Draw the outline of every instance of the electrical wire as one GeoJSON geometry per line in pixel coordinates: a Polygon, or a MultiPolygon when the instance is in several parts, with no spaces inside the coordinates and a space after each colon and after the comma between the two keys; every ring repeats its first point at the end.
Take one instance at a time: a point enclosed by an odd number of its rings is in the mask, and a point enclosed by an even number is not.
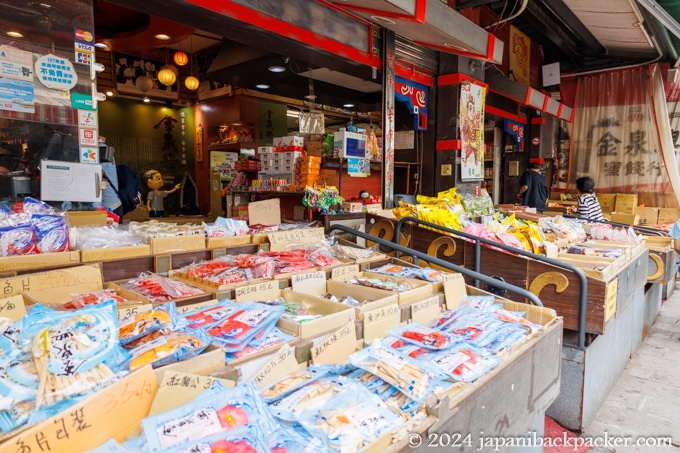
{"type": "MultiPolygon", "coordinates": [[[[501,24],[505,23],[517,17],[523,13],[526,8],[528,4],[528,0],[522,0],[522,4],[519,10],[515,13],[514,12],[514,7],[513,9],[513,13],[505,19],[499,19],[498,21],[494,22],[491,24],[486,26],[485,29],[490,29],[488,28],[496,27],[501,24]]],[[[514,4],[517,5],[517,3],[514,4]]]]}

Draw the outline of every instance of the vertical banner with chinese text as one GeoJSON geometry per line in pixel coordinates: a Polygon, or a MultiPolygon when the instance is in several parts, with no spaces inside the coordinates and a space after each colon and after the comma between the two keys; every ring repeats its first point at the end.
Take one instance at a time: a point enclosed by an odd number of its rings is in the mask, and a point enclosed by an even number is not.
{"type": "Polygon", "coordinates": [[[465,82],[461,84],[461,91],[459,111],[460,136],[461,140],[461,180],[483,179],[483,160],[484,138],[483,130],[484,124],[484,110],[485,94],[486,88],[470,83],[465,82]]]}

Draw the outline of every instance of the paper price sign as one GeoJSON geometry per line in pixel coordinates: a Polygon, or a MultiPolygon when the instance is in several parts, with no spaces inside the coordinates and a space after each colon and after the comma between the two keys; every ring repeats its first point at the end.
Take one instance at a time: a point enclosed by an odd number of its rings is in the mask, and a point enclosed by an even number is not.
{"type": "Polygon", "coordinates": [[[252,300],[271,300],[279,297],[279,282],[273,280],[252,285],[237,287],[235,290],[235,297],[237,302],[242,302],[252,300]]]}
{"type": "Polygon", "coordinates": [[[9,319],[13,321],[17,321],[23,317],[26,313],[24,299],[22,295],[16,295],[8,298],[0,299],[0,317],[9,319]]]}
{"type": "Polygon", "coordinates": [[[353,320],[346,324],[346,325],[329,335],[315,346],[312,347],[311,354],[313,363],[318,364],[331,363],[344,358],[348,356],[356,350],[356,327],[353,320]]]}
{"type": "Polygon", "coordinates": [[[444,273],[443,278],[443,284],[447,310],[451,310],[457,307],[467,294],[467,291],[464,278],[460,273],[444,273]]]}
{"type": "Polygon", "coordinates": [[[332,270],[331,279],[338,281],[343,281],[347,278],[351,277],[359,273],[359,267],[356,263],[351,265],[338,267],[332,270]]]}
{"type": "Polygon", "coordinates": [[[364,330],[363,334],[365,342],[369,342],[376,338],[387,335],[387,331],[392,328],[396,328],[399,325],[401,314],[396,302],[394,304],[364,312],[363,316],[364,326],[364,330]]]}
{"type": "Polygon", "coordinates": [[[306,244],[319,242],[325,239],[324,228],[302,228],[304,229],[299,229],[269,233],[268,236],[270,244],[270,250],[275,251],[279,251],[284,249],[290,244],[306,244]]]}
{"type": "Polygon", "coordinates": [[[293,291],[316,295],[326,293],[326,273],[323,271],[318,271],[316,272],[310,272],[297,274],[292,276],[291,284],[293,291]]]}
{"type": "Polygon", "coordinates": [[[275,382],[290,373],[298,369],[298,364],[295,358],[294,351],[290,346],[286,344],[277,351],[272,357],[255,375],[253,379],[258,388],[264,388],[269,384],[275,382]]]}
{"type": "Polygon", "coordinates": [[[141,305],[136,305],[124,307],[118,306],[117,311],[118,319],[122,321],[130,317],[146,311],[150,311],[154,306],[151,304],[139,304],[141,305]]]}
{"type": "Polygon", "coordinates": [[[441,312],[439,297],[436,295],[415,303],[411,307],[411,316],[412,320],[426,326],[431,323],[441,312]]]}

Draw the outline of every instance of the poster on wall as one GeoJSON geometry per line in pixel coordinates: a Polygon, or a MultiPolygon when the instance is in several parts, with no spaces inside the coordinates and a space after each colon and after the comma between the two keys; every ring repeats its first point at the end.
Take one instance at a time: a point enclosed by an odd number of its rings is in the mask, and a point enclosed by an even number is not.
{"type": "Polygon", "coordinates": [[[366,177],[370,176],[370,159],[352,158],[348,158],[347,161],[348,175],[354,177],[366,177]]]}
{"type": "Polygon", "coordinates": [[[530,86],[530,51],[531,41],[529,37],[511,24],[510,29],[510,40],[509,67],[516,81],[527,86],[530,86]]]}
{"type": "Polygon", "coordinates": [[[35,99],[34,84],[18,80],[0,78],[0,109],[26,113],[35,113],[35,99]]]}
{"type": "Polygon", "coordinates": [[[116,90],[121,93],[142,96],[147,93],[150,96],[172,100],[178,99],[177,82],[170,86],[163,85],[158,79],[158,73],[162,66],[166,65],[167,55],[161,50],[157,49],[150,51],[145,51],[143,55],[116,53],[114,56],[114,76],[116,83],[116,90]]]}
{"type": "Polygon", "coordinates": [[[461,180],[468,180],[483,179],[483,150],[484,148],[483,137],[485,88],[471,83],[461,83],[460,108],[460,117],[459,122],[460,126],[461,148],[461,180]]]}
{"type": "Polygon", "coordinates": [[[32,53],[30,52],[17,49],[10,46],[0,45],[0,77],[20,80],[26,82],[33,82],[33,68],[32,53]]]}
{"type": "Polygon", "coordinates": [[[77,85],[78,77],[72,63],[66,58],[51,54],[47,54],[37,59],[35,66],[35,73],[37,78],[45,87],[56,90],[64,91],[68,91],[77,85]]]}

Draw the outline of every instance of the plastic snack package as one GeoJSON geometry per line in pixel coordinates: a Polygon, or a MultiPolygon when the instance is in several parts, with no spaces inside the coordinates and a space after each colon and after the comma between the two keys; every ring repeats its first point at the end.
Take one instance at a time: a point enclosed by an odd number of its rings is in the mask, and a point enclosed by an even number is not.
{"type": "Polygon", "coordinates": [[[389,330],[388,333],[393,336],[415,345],[429,349],[438,350],[446,349],[455,341],[451,336],[446,333],[433,328],[427,327],[416,322],[412,322],[407,325],[389,330]]]}
{"type": "Polygon", "coordinates": [[[273,432],[267,433],[266,437],[267,451],[273,453],[320,453],[328,451],[324,445],[316,438],[307,435],[305,431],[296,429],[282,424],[277,427],[273,432]]]}
{"type": "Polygon", "coordinates": [[[0,318],[0,360],[2,360],[10,355],[15,350],[19,349],[19,337],[22,330],[23,323],[22,320],[14,322],[7,318],[0,318]]]}
{"type": "Polygon", "coordinates": [[[69,230],[63,218],[56,215],[33,215],[32,220],[32,225],[36,232],[36,243],[39,253],[45,253],[60,252],[69,250],[69,230]]]}
{"type": "Polygon", "coordinates": [[[300,423],[309,433],[325,442],[329,449],[334,452],[357,452],[368,446],[387,433],[395,430],[403,424],[403,420],[389,410],[379,398],[357,383],[350,381],[347,385],[345,391],[331,399],[319,411],[309,411],[302,414],[300,418],[300,423]]]}
{"type": "Polygon", "coordinates": [[[167,332],[160,330],[154,331],[125,345],[131,357],[128,370],[133,371],[147,364],[151,364],[153,368],[189,359],[199,354],[209,346],[211,340],[204,331],[199,329],[167,332]]]}
{"type": "Polygon", "coordinates": [[[313,366],[292,372],[261,390],[265,402],[269,403],[277,400],[317,379],[327,375],[331,370],[331,366],[324,365],[322,366],[313,366]]]}
{"type": "Polygon", "coordinates": [[[383,344],[380,339],[375,339],[369,346],[353,354],[349,358],[350,363],[374,374],[389,383],[414,400],[419,402],[423,400],[431,389],[433,381],[441,375],[440,371],[426,362],[416,360],[383,344]]]}
{"type": "Polygon", "coordinates": [[[110,440],[101,445],[95,449],[89,450],[85,453],[132,453],[132,451],[118,443],[116,440],[110,439],[110,440]]]}
{"type": "Polygon", "coordinates": [[[450,349],[432,356],[427,357],[428,362],[435,366],[452,378],[457,381],[464,382],[472,382],[501,363],[501,359],[489,352],[470,344],[458,343],[450,349]]]}
{"type": "Polygon", "coordinates": [[[169,302],[146,311],[135,314],[121,321],[120,320],[119,335],[120,342],[124,345],[127,343],[144,336],[151,332],[163,329],[169,329],[178,324],[179,316],[174,302],[169,302]]]}
{"type": "Polygon", "coordinates": [[[343,392],[347,383],[345,379],[339,378],[321,377],[294,391],[282,398],[272,402],[269,406],[273,414],[279,419],[292,422],[297,420],[302,412],[313,410],[317,410],[324,406],[326,402],[339,393],[343,392]]]}
{"type": "Polygon", "coordinates": [[[204,452],[245,453],[258,453],[267,451],[266,445],[260,440],[261,434],[258,433],[255,425],[251,425],[247,427],[238,428],[186,443],[181,444],[180,446],[164,450],[165,453],[200,453],[204,452]]]}
{"type": "Polygon", "coordinates": [[[232,430],[236,428],[257,424],[264,433],[274,430],[277,425],[256,386],[252,383],[243,384],[227,390],[218,380],[208,389],[192,401],[175,409],[143,419],[142,428],[148,443],[148,451],[152,453],[157,452],[163,452],[172,447],[177,447],[185,443],[232,430]]]}
{"type": "Polygon", "coordinates": [[[219,345],[225,349],[225,352],[234,352],[243,348],[248,342],[254,338],[257,333],[275,324],[281,316],[285,308],[282,306],[271,306],[259,303],[245,303],[240,305],[240,309],[229,315],[223,320],[207,330],[207,334],[211,336],[211,341],[219,345]]]}
{"type": "Polygon", "coordinates": [[[82,308],[89,305],[97,305],[108,301],[112,301],[117,304],[123,303],[127,300],[120,296],[118,291],[114,289],[103,289],[101,290],[77,294],[72,294],[71,301],[64,304],[64,308],[71,310],[72,309],[82,308]]]}
{"type": "Polygon", "coordinates": [[[37,246],[37,240],[34,228],[28,223],[0,228],[0,256],[9,256],[35,254],[39,252],[37,246]]]}
{"type": "Polygon", "coordinates": [[[32,352],[40,380],[39,390],[36,399],[36,406],[49,405],[71,397],[83,395],[112,382],[117,378],[116,371],[123,373],[129,356],[119,345],[117,316],[114,303],[107,303],[101,305],[86,307],[73,312],[51,312],[48,326],[39,331],[32,340],[32,352]]]}
{"type": "Polygon", "coordinates": [[[0,363],[0,411],[9,411],[16,403],[35,400],[38,391],[39,379],[36,367],[31,354],[15,350],[9,355],[4,357],[0,363]]]}
{"type": "Polygon", "coordinates": [[[148,243],[147,238],[135,231],[132,231],[124,226],[115,227],[110,225],[104,226],[89,226],[73,227],[69,229],[72,248],[81,250],[143,245],[148,243]]]}
{"type": "Polygon", "coordinates": [[[35,214],[55,214],[54,208],[47,204],[42,201],[35,199],[31,197],[25,197],[22,206],[22,210],[24,213],[35,214]]]}
{"type": "Polygon", "coordinates": [[[190,286],[185,283],[155,274],[148,272],[143,272],[136,278],[131,279],[121,285],[126,288],[146,296],[156,303],[161,303],[176,299],[202,294],[205,294],[202,289],[190,286]]]}
{"type": "Polygon", "coordinates": [[[248,356],[260,351],[262,351],[282,343],[295,339],[295,337],[285,333],[274,326],[270,331],[264,332],[263,339],[255,345],[254,340],[262,334],[259,334],[241,350],[231,353],[226,353],[225,358],[227,362],[248,356]]]}
{"type": "Polygon", "coordinates": [[[228,299],[224,299],[212,305],[186,312],[180,315],[181,318],[188,328],[194,329],[201,328],[210,328],[242,308],[240,304],[233,303],[228,299]]]}

